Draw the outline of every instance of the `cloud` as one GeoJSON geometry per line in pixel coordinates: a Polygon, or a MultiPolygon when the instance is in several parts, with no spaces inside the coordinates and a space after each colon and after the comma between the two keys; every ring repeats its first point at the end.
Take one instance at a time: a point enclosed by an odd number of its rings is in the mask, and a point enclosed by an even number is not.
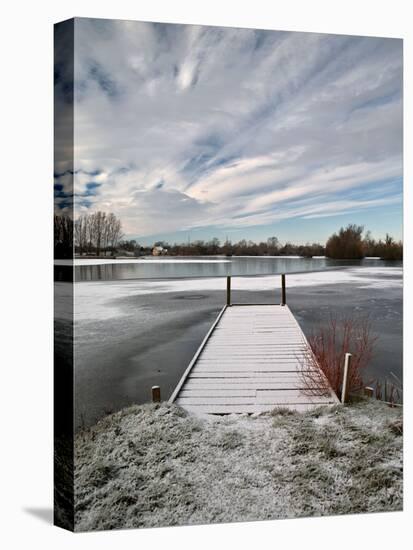
{"type": "MultiPolygon", "coordinates": [[[[306,219],[333,215],[357,209],[369,209],[401,201],[402,155],[402,42],[396,39],[341,36],[87,19],[77,19],[75,49],[75,163],[74,188],[76,213],[91,209],[111,210],[121,217],[126,234],[145,235],[165,233],[193,227],[240,227],[267,224],[294,217],[306,219]]],[[[55,178],[60,194],[70,178],[63,175],[55,178]]]]}
{"type": "Polygon", "coordinates": [[[161,225],[163,231],[167,232],[171,231],[175,231],[177,226],[181,229],[185,229],[196,225],[208,223],[209,218],[207,205],[200,203],[191,197],[183,193],[176,190],[160,190],[155,187],[154,189],[141,191],[136,191],[131,197],[129,203],[122,208],[122,216],[124,231],[130,234],[136,233],[141,234],[157,234],[161,225]]]}

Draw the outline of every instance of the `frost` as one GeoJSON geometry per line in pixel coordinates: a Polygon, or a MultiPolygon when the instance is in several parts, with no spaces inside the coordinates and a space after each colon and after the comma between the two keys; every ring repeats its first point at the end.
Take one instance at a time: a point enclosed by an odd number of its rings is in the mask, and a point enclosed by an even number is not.
{"type": "Polygon", "coordinates": [[[173,404],[135,406],[105,418],[90,430],[79,434],[76,439],[76,531],[254,520],[363,512],[402,510],[402,438],[393,427],[402,423],[401,411],[372,401],[345,407],[323,408],[304,414],[286,414],[282,410],[259,416],[193,417],[173,404]]]}

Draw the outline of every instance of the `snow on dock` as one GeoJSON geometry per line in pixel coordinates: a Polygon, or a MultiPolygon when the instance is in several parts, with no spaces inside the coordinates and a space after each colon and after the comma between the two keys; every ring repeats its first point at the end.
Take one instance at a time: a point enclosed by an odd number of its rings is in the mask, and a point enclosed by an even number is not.
{"type": "Polygon", "coordinates": [[[319,368],[314,359],[310,360],[310,353],[308,343],[298,323],[287,305],[227,305],[221,311],[185,372],[169,401],[174,402],[191,412],[205,414],[253,413],[268,411],[278,407],[285,407],[301,411],[324,405],[332,405],[339,402],[320,369],[317,376],[311,376],[311,391],[308,390],[308,379],[304,373],[319,368]]]}

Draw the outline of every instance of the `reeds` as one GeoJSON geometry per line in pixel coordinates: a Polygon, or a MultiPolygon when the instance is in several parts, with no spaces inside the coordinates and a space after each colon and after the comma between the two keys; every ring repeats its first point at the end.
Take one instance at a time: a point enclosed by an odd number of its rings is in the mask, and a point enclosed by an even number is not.
{"type": "Polygon", "coordinates": [[[401,381],[394,373],[390,372],[390,374],[393,378],[393,380],[389,380],[386,378],[382,381],[377,379],[374,386],[374,394],[375,398],[386,403],[391,406],[402,405],[403,403],[403,390],[401,381]]]}

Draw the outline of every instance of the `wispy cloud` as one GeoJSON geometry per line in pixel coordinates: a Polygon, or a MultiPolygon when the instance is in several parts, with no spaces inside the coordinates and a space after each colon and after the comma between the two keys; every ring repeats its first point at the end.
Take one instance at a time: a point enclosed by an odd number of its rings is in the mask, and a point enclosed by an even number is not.
{"type": "MultiPolygon", "coordinates": [[[[75,70],[75,199],[77,212],[90,208],[110,210],[122,217],[125,233],[147,235],[194,227],[241,227],[266,224],[293,217],[310,219],[401,202],[402,152],[402,44],[400,40],[222,28],[79,19],[76,23],[75,70]]],[[[65,186],[65,175],[57,178],[57,185],[65,186]]]]}

